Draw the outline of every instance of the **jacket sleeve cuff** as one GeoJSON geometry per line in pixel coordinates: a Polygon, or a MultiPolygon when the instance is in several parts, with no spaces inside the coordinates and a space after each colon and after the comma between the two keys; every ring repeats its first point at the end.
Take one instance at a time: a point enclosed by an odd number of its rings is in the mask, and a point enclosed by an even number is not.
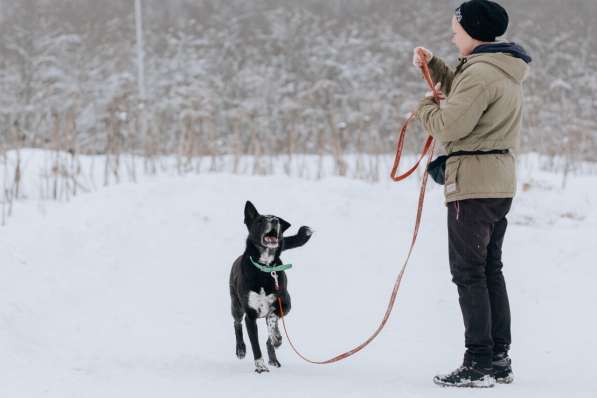
{"type": "Polygon", "coordinates": [[[417,109],[415,113],[417,118],[422,121],[422,114],[426,107],[431,106],[435,107],[439,107],[439,106],[432,97],[425,97],[419,104],[417,109]]]}

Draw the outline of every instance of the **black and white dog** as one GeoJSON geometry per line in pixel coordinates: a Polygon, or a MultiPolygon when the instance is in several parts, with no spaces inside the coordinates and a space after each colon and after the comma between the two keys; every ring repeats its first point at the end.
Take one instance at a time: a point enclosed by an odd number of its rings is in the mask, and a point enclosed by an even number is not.
{"type": "Polygon", "coordinates": [[[267,347],[270,366],[281,367],[274,350],[281,345],[282,339],[278,326],[278,321],[281,316],[277,298],[281,299],[284,315],[288,314],[291,308],[291,300],[287,290],[287,279],[284,271],[277,272],[279,287],[276,291],[274,278],[266,268],[282,265],[280,255],[282,251],[302,246],[310,239],[313,230],[303,225],[295,236],[283,237],[283,233],[291,226],[288,222],[279,217],[268,215],[260,215],[252,203],[247,200],[244,211],[244,220],[249,232],[244,253],[233,264],[230,276],[231,309],[234,320],[234,326],[236,338],[236,354],[239,359],[244,358],[246,352],[241,323],[244,315],[247,330],[253,353],[257,373],[270,371],[263,360],[258,338],[257,318],[266,318],[268,334],[267,347]]]}

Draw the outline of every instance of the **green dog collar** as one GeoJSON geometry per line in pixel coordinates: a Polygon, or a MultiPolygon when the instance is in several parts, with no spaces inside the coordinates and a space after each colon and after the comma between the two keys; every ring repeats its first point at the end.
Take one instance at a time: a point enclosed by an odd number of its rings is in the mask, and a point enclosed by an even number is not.
{"type": "Polygon", "coordinates": [[[252,264],[258,269],[263,272],[271,273],[272,272],[284,271],[289,269],[292,268],[292,264],[284,264],[276,266],[269,266],[263,265],[257,262],[251,257],[249,257],[252,264]]]}

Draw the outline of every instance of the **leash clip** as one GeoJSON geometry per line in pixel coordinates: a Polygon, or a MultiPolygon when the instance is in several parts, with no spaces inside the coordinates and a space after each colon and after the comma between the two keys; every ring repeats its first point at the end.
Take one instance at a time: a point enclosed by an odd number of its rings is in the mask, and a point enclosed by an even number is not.
{"type": "Polygon", "coordinates": [[[279,290],[278,276],[276,271],[272,271],[271,274],[272,278],[274,279],[275,283],[276,290],[279,290]]]}

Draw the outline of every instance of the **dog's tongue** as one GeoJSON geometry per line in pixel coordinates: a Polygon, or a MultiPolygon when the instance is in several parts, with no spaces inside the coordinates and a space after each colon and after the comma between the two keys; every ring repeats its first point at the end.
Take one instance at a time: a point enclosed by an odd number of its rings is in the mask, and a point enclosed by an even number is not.
{"type": "Polygon", "coordinates": [[[265,239],[266,242],[271,243],[275,243],[277,242],[277,238],[275,237],[270,237],[266,236],[265,239]]]}

